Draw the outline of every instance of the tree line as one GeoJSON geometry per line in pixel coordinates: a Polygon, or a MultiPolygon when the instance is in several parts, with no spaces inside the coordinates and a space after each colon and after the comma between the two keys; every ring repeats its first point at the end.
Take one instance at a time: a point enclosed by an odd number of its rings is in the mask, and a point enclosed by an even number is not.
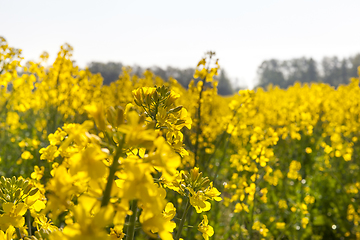
{"type": "Polygon", "coordinates": [[[350,78],[358,76],[357,67],[360,66],[360,54],[357,55],[341,59],[335,56],[333,57],[325,57],[319,62],[317,62],[313,59],[304,57],[281,61],[282,60],[273,59],[267,60],[262,62],[257,71],[259,82],[257,86],[263,88],[271,84],[279,86],[281,88],[286,88],[292,85],[296,82],[306,83],[315,82],[320,82],[327,83],[335,87],[341,84],[348,84],[350,78]]]}
{"type": "MultiPolygon", "coordinates": [[[[360,54],[341,59],[337,57],[324,57],[321,61],[317,62],[312,58],[308,58],[304,57],[285,60],[272,59],[263,61],[257,70],[258,82],[257,87],[261,87],[265,88],[270,84],[276,85],[283,89],[293,85],[296,82],[304,83],[321,82],[329,84],[335,87],[341,84],[348,84],[350,78],[358,76],[357,67],[360,66],[360,54]]],[[[135,64],[132,68],[132,74],[141,76],[145,70],[151,70],[155,75],[159,76],[165,80],[167,80],[171,77],[175,78],[183,87],[187,88],[190,82],[193,78],[195,68],[188,68],[182,69],[170,66],[163,68],[156,66],[145,68],[135,64]]],[[[88,64],[89,70],[93,73],[100,73],[104,80],[104,84],[108,85],[112,82],[118,79],[124,65],[120,62],[110,62],[104,63],[95,61],[88,64]]],[[[231,95],[238,89],[235,89],[226,73],[222,68],[219,75],[214,78],[219,81],[218,88],[219,95],[231,95]]]]}
{"type": "MultiPolygon", "coordinates": [[[[187,88],[194,75],[195,69],[191,68],[182,69],[169,66],[167,68],[163,68],[155,66],[149,68],[145,68],[137,65],[131,66],[132,70],[131,74],[141,76],[145,70],[151,70],[156,76],[160,76],[162,79],[167,80],[171,77],[176,79],[183,87],[187,88]]],[[[98,62],[91,62],[88,66],[90,71],[93,73],[100,73],[104,80],[104,84],[108,85],[112,82],[117,80],[122,72],[122,69],[124,65],[120,62],[110,62],[106,63],[98,62]]],[[[221,95],[231,95],[234,91],[229,78],[227,75],[225,70],[221,70],[219,76],[214,77],[218,82],[218,93],[221,95]]]]}

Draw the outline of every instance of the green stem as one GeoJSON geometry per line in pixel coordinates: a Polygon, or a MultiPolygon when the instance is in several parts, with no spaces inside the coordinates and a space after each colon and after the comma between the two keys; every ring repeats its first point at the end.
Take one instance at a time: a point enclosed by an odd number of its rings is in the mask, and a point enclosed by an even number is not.
{"type": "MultiPolygon", "coordinates": [[[[61,65],[60,63],[58,74],[57,73],[56,85],[57,97],[55,98],[59,99],[59,94],[60,96],[59,90],[60,76],[63,66],[64,61],[67,51],[65,51],[62,60],[61,65]]],[[[59,110],[59,106],[57,105],[54,110],[51,118],[53,121],[53,125],[51,130],[50,128],[50,132],[52,133],[56,131],[57,127],[57,119],[59,110]]]]}
{"type": "Polygon", "coordinates": [[[201,131],[201,104],[203,89],[204,91],[205,77],[203,81],[202,79],[202,84],[203,82],[199,95],[199,99],[197,113],[198,122],[197,123],[196,136],[196,140],[194,152],[194,166],[197,166],[198,151],[199,143],[199,138],[201,131]]]}
{"type": "Polygon", "coordinates": [[[182,230],[186,219],[186,216],[191,205],[190,206],[190,202],[188,198],[187,201],[185,209],[179,225],[179,228],[176,235],[175,240],[179,240],[181,235],[182,230]]]}
{"type": "Polygon", "coordinates": [[[242,229],[242,215],[240,212],[239,217],[240,218],[239,221],[240,219],[239,224],[239,232],[238,239],[241,240],[243,239],[242,231],[241,227],[242,229]]]}
{"type": "Polygon", "coordinates": [[[135,231],[135,226],[137,214],[138,207],[137,206],[137,200],[134,200],[132,204],[132,212],[133,212],[130,218],[130,220],[126,236],[126,240],[132,240],[134,239],[135,231]]]}
{"type": "Polygon", "coordinates": [[[119,144],[121,145],[117,148],[115,158],[114,156],[113,162],[110,168],[109,174],[105,190],[104,189],[103,198],[101,203],[101,207],[107,206],[110,200],[111,190],[115,174],[119,165],[119,161],[118,161],[122,153],[122,145],[124,144],[119,144]]]}
{"type": "Polygon", "coordinates": [[[16,233],[18,238],[21,239],[22,239],[20,229],[18,228],[16,228],[16,233]]]}
{"type": "Polygon", "coordinates": [[[213,176],[213,180],[215,183],[215,179],[216,180],[220,170],[223,168],[221,168],[223,161],[224,161],[226,156],[226,152],[228,148],[229,141],[230,141],[231,136],[230,134],[225,143],[225,147],[224,148],[222,157],[219,162],[219,164],[217,167],[215,164],[216,168],[215,175],[213,176]]]}
{"type": "Polygon", "coordinates": [[[28,228],[29,236],[33,235],[32,234],[31,225],[31,214],[29,208],[27,211],[28,228]]]}

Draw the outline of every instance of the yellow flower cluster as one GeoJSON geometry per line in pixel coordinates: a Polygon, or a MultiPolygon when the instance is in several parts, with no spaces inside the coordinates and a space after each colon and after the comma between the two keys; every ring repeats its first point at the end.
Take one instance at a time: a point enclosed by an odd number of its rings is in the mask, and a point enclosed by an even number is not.
{"type": "Polygon", "coordinates": [[[78,68],[72,59],[72,47],[66,43],[61,49],[54,63],[46,68],[47,53],[42,54],[39,61],[29,62],[21,66],[21,50],[9,47],[5,39],[0,38],[0,160],[2,177],[0,183],[0,239],[141,239],[225,239],[300,239],[360,239],[360,168],[357,160],[360,155],[360,95],[359,78],[353,78],[349,84],[335,88],[319,83],[301,85],[297,84],[285,90],[270,85],[268,89],[242,90],[232,96],[224,97],[218,95],[216,76],[220,68],[214,52],[209,52],[200,61],[187,90],[171,77],[167,82],[146,70],[141,77],[132,74],[130,68],[124,68],[119,79],[108,86],[102,85],[102,76],[78,68]]]}

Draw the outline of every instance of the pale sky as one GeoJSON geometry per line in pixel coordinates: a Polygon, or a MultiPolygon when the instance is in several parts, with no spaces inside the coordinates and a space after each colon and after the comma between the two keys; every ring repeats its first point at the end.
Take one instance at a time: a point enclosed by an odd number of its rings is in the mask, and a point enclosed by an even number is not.
{"type": "Polygon", "coordinates": [[[238,80],[237,85],[254,87],[257,69],[263,60],[274,58],[282,60],[306,56],[319,60],[325,56],[347,57],[360,53],[360,0],[282,0],[194,1],[170,1],[144,0],[124,1],[106,0],[100,1],[64,0],[60,1],[50,0],[16,0],[0,0],[0,36],[4,36],[10,46],[23,49],[24,60],[37,60],[42,51],[48,51],[52,62],[63,43],[67,42],[74,47],[74,59],[81,68],[91,61],[114,61],[129,65],[137,64],[144,67],[158,66],[163,67],[170,66],[182,68],[194,67],[207,50],[215,51],[221,67],[225,69],[232,81],[238,80]]]}

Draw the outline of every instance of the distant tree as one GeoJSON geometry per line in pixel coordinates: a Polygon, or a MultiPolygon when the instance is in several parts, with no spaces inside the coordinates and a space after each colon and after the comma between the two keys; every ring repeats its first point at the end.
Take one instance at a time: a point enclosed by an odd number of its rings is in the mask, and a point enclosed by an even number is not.
{"type": "Polygon", "coordinates": [[[219,94],[224,96],[226,95],[230,95],[234,92],[230,81],[224,69],[222,69],[221,68],[220,73],[219,77],[215,80],[218,80],[218,92],[219,94]]]}
{"type": "Polygon", "coordinates": [[[302,83],[318,81],[318,75],[317,64],[312,58],[308,59],[304,58],[298,58],[286,61],[284,61],[281,65],[281,71],[284,72],[286,85],[285,86],[287,87],[294,84],[297,81],[302,83]]]}
{"type": "Polygon", "coordinates": [[[338,58],[336,57],[324,57],[321,63],[322,65],[323,74],[322,81],[331,85],[334,86],[338,85],[340,72],[340,68],[341,64],[338,58]]]}
{"type": "Polygon", "coordinates": [[[190,82],[193,78],[193,75],[196,69],[192,68],[181,69],[168,66],[166,70],[167,74],[168,74],[168,78],[171,77],[175,78],[180,84],[186,88],[187,88],[190,82]]]}
{"type": "Polygon", "coordinates": [[[132,75],[143,76],[143,74],[146,69],[147,68],[144,68],[138,65],[133,65],[131,68],[131,73],[132,75]]]}
{"type": "Polygon", "coordinates": [[[274,59],[264,61],[258,68],[259,87],[265,87],[270,83],[278,86],[282,88],[286,88],[292,85],[297,81],[302,83],[319,82],[324,82],[336,87],[340,84],[347,84],[351,77],[357,76],[358,72],[357,67],[360,66],[360,54],[358,54],[353,57],[341,59],[335,56],[333,57],[324,57],[319,64],[311,58],[299,58],[282,61],[274,59]]]}
{"type": "Polygon", "coordinates": [[[317,63],[311,58],[310,58],[307,63],[307,68],[306,70],[304,82],[315,82],[319,81],[319,74],[317,66],[317,63]]]}
{"type": "Polygon", "coordinates": [[[258,69],[259,81],[259,86],[264,88],[270,84],[272,84],[277,85],[281,87],[285,87],[286,85],[284,74],[281,68],[281,64],[278,60],[274,59],[270,59],[272,60],[265,61],[262,63],[258,69]]]}
{"type": "Polygon", "coordinates": [[[339,75],[340,75],[339,79],[339,83],[341,84],[345,84],[349,83],[349,78],[351,77],[350,72],[350,64],[349,60],[345,59],[344,58],[341,62],[339,75]]]}
{"type": "Polygon", "coordinates": [[[108,85],[112,82],[118,79],[120,74],[122,71],[123,64],[119,62],[110,62],[106,63],[96,62],[91,62],[88,66],[90,71],[93,73],[100,73],[102,76],[104,80],[103,83],[107,85],[108,85]]]}
{"type": "Polygon", "coordinates": [[[156,75],[159,76],[165,80],[167,80],[171,77],[177,80],[183,87],[187,88],[193,76],[195,69],[193,68],[180,69],[169,66],[165,69],[163,69],[157,66],[154,66],[149,69],[150,70],[156,75]]]}
{"type": "Polygon", "coordinates": [[[358,68],[360,65],[360,54],[355,55],[354,57],[350,57],[349,59],[349,63],[350,67],[349,65],[348,77],[354,77],[358,76],[358,68]]]}

